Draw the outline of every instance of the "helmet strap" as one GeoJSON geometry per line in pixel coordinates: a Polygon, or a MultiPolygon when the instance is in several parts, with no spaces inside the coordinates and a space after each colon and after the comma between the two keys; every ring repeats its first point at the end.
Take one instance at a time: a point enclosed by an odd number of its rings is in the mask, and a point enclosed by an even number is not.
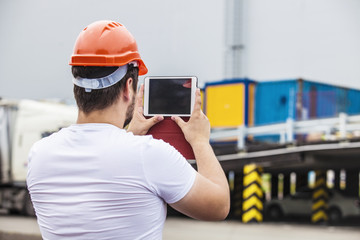
{"type": "Polygon", "coordinates": [[[126,74],[128,69],[128,65],[132,64],[135,67],[139,66],[138,65],[137,61],[133,61],[128,64],[118,67],[118,69],[109,75],[101,78],[91,78],[93,79],[77,77],[72,79],[73,83],[77,86],[81,87],[85,89],[85,92],[90,92],[93,90],[99,89],[103,89],[111,86],[115,84],[121,80],[126,74]]]}

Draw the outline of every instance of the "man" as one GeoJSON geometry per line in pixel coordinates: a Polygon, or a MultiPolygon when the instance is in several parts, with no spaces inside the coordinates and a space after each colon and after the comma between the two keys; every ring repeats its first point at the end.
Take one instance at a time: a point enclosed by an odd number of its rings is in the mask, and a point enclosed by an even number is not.
{"type": "Polygon", "coordinates": [[[135,40],[123,25],[109,21],[99,21],[90,25],[81,32],[75,44],[74,53],[71,60],[74,86],[74,94],[79,110],[77,123],[37,142],[30,151],[27,184],[36,213],[43,239],[161,239],[163,226],[166,216],[166,203],[181,212],[193,218],[205,220],[221,220],[227,216],[229,209],[229,192],[227,180],[209,144],[210,125],[208,120],[201,110],[201,100],[199,90],[196,94],[196,101],[190,121],[185,122],[179,117],[171,118],[178,124],[194,151],[198,169],[198,173],[193,169],[179,152],[163,141],[154,139],[150,136],[144,136],[151,126],[162,120],[161,116],[145,119],[142,113],[143,85],[136,94],[138,75],[146,74],[147,70],[139,54],[135,40]],[[127,132],[122,128],[128,123],[130,123],[127,132]]]}

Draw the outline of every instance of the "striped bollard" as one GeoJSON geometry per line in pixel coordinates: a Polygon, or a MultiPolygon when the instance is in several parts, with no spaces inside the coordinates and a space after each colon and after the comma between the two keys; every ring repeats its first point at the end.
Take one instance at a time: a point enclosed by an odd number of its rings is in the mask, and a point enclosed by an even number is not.
{"type": "Polygon", "coordinates": [[[244,165],[244,174],[243,187],[244,185],[243,194],[243,211],[242,220],[244,223],[253,222],[262,222],[263,220],[262,209],[263,211],[263,204],[262,200],[263,196],[263,192],[261,188],[261,178],[259,170],[255,164],[244,165]]]}
{"type": "Polygon", "coordinates": [[[328,208],[328,194],[326,184],[326,176],[325,171],[318,171],[318,170],[314,173],[316,173],[315,186],[313,191],[313,195],[312,216],[312,222],[315,223],[320,223],[327,222],[328,220],[328,214],[327,216],[328,208]]]}

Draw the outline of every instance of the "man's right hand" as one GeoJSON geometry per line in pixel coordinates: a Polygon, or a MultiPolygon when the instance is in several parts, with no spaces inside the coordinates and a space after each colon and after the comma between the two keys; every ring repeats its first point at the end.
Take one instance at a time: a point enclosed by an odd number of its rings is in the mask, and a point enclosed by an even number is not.
{"type": "Polygon", "coordinates": [[[209,143],[210,131],[210,124],[208,119],[202,111],[201,108],[201,98],[199,89],[196,90],[196,98],[193,112],[188,122],[184,122],[180,117],[172,117],[182,130],[186,139],[192,147],[194,152],[198,171],[195,181],[191,189],[184,198],[177,202],[170,205],[177,210],[193,218],[204,220],[221,220],[225,218],[229,212],[230,206],[230,194],[227,179],[209,143]]]}
{"type": "Polygon", "coordinates": [[[183,121],[179,116],[173,116],[172,119],[176,122],[183,132],[186,139],[192,147],[197,144],[203,143],[205,142],[209,143],[210,133],[210,124],[208,119],[201,109],[201,100],[200,89],[196,89],[195,102],[192,114],[188,122],[183,121]]]}

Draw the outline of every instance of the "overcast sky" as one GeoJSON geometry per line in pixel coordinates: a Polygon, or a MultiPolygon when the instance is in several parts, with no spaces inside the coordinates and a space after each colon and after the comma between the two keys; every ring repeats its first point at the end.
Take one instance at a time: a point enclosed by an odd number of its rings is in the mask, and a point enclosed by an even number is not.
{"type": "MultiPolygon", "coordinates": [[[[70,70],[68,64],[77,35],[86,26],[95,20],[110,19],[123,23],[135,37],[142,57],[149,70],[148,75],[196,75],[201,83],[223,80],[226,76],[225,69],[227,48],[225,39],[226,27],[230,25],[225,19],[226,0],[135,0],[131,1],[119,0],[57,0],[0,0],[0,96],[14,98],[32,98],[36,99],[53,98],[72,99],[72,86],[70,70]]],[[[242,15],[242,37],[244,45],[242,75],[259,81],[301,78],[345,86],[359,88],[360,72],[360,0],[244,0],[242,15]]]]}

